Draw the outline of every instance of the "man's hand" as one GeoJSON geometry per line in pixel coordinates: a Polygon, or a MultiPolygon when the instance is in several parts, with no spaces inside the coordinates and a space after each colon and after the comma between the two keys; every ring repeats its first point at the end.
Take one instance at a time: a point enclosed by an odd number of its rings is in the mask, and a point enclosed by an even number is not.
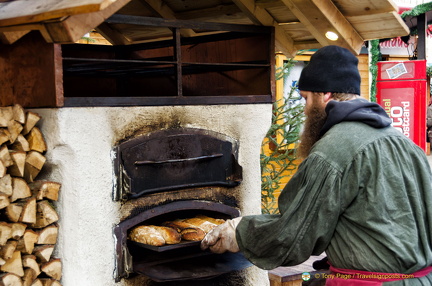
{"type": "Polygon", "coordinates": [[[209,248],[212,252],[217,253],[223,253],[227,251],[232,252],[238,252],[239,248],[236,239],[236,228],[240,221],[242,217],[238,217],[227,221],[215,228],[207,234],[201,243],[201,249],[205,250],[205,249],[209,248]]]}

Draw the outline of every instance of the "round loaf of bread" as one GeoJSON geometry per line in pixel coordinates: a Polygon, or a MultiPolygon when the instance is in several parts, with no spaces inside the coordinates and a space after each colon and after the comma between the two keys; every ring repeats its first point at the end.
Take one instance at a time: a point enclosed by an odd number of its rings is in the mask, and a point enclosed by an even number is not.
{"type": "Polygon", "coordinates": [[[157,230],[155,226],[147,225],[141,225],[143,226],[138,226],[132,229],[132,230],[129,234],[129,239],[133,241],[153,246],[161,246],[165,245],[165,240],[161,233],[157,230]]]}
{"type": "Polygon", "coordinates": [[[200,241],[204,238],[206,234],[205,233],[202,229],[195,227],[197,228],[186,228],[182,230],[180,234],[181,234],[182,239],[189,241],[200,241]]]}

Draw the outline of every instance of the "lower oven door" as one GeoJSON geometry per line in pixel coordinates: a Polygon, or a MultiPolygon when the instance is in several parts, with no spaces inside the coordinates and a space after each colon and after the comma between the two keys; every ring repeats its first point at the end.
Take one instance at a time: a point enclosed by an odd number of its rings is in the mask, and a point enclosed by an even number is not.
{"type": "Polygon", "coordinates": [[[193,279],[207,279],[231,272],[244,269],[253,265],[240,253],[232,253],[216,254],[200,249],[200,241],[183,241],[178,244],[157,247],[142,244],[127,239],[129,231],[136,226],[143,225],[160,224],[164,221],[171,220],[178,218],[192,217],[196,215],[205,215],[216,218],[229,219],[240,216],[240,212],[235,208],[224,204],[207,201],[188,200],[174,202],[147,210],[132,218],[124,221],[115,227],[114,232],[117,242],[117,261],[116,265],[117,281],[131,273],[144,275],[157,282],[188,280],[193,279]]]}

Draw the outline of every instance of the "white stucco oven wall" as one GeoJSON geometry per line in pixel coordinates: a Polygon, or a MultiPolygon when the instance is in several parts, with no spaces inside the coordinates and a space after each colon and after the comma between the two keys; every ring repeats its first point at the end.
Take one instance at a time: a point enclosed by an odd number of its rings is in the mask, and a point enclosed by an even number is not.
{"type": "MultiPolygon", "coordinates": [[[[48,150],[46,154],[47,161],[38,179],[49,179],[62,184],[59,200],[56,205],[60,218],[59,238],[54,255],[62,259],[63,269],[62,286],[94,286],[129,285],[125,280],[115,283],[113,276],[115,264],[115,243],[112,229],[120,220],[119,210],[121,204],[112,199],[114,182],[112,150],[119,141],[130,136],[137,131],[148,132],[175,126],[207,129],[224,134],[239,141],[239,163],[243,168],[243,181],[236,192],[243,215],[256,214],[260,213],[260,170],[259,159],[261,143],[271,123],[271,104],[254,104],[249,105],[179,106],[135,107],[111,107],[36,109],[31,110],[43,116],[38,125],[41,129],[47,142],[48,150]]],[[[249,271],[247,286],[264,286],[269,284],[266,271],[251,266],[249,271]]]]}

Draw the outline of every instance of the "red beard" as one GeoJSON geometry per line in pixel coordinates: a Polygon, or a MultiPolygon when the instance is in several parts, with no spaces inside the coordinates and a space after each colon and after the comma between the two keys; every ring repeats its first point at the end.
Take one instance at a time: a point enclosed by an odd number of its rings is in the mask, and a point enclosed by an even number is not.
{"type": "Polygon", "coordinates": [[[327,116],[324,109],[320,108],[316,105],[311,108],[310,112],[308,112],[307,117],[304,124],[304,128],[300,138],[300,143],[299,147],[297,151],[299,158],[304,159],[309,155],[311,150],[313,146],[320,138],[320,131],[326,122],[327,116]]]}

